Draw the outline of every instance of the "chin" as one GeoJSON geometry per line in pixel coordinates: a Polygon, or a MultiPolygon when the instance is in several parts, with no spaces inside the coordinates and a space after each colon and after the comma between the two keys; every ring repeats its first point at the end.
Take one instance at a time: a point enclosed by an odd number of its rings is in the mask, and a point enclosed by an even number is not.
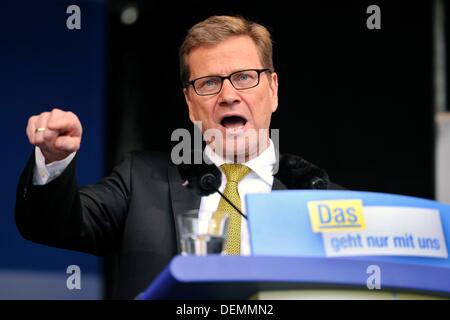
{"type": "Polygon", "coordinates": [[[229,136],[222,140],[220,148],[223,157],[237,163],[241,163],[246,162],[255,157],[259,154],[259,145],[257,139],[252,139],[246,136],[229,136]]]}
{"type": "Polygon", "coordinates": [[[238,162],[240,163],[245,162],[257,156],[268,147],[268,133],[262,129],[259,130],[251,127],[248,122],[243,126],[239,127],[227,128],[223,126],[205,131],[205,140],[209,141],[208,143],[214,152],[221,156],[234,162],[238,162]]]}

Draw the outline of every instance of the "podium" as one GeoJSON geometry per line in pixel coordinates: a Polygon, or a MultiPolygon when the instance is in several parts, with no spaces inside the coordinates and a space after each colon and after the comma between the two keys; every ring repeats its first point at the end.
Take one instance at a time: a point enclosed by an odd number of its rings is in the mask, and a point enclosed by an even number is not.
{"type": "MultiPolygon", "coordinates": [[[[417,265],[413,266],[401,263],[384,262],[376,263],[382,271],[382,285],[381,290],[368,290],[367,285],[368,274],[366,269],[375,263],[373,260],[358,260],[343,258],[291,257],[237,256],[211,255],[202,257],[198,256],[176,256],[158,277],[138,298],[146,300],[151,299],[246,299],[257,298],[258,292],[274,291],[288,293],[293,290],[297,292],[302,291],[307,295],[308,291],[318,289],[329,294],[331,289],[338,298],[340,291],[347,293],[353,291],[361,297],[367,298],[369,293],[376,299],[378,294],[385,293],[379,297],[384,299],[410,297],[450,297],[450,270],[446,268],[417,265]]],[[[290,295],[282,295],[283,298],[290,295]]]]}
{"type": "Polygon", "coordinates": [[[302,299],[306,298],[345,299],[397,299],[450,298],[450,262],[447,251],[448,243],[446,236],[450,229],[450,206],[429,200],[395,195],[344,191],[281,191],[263,195],[250,195],[246,199],[253,256],[175,256],[161,273],[136,299],[302,299]]]}

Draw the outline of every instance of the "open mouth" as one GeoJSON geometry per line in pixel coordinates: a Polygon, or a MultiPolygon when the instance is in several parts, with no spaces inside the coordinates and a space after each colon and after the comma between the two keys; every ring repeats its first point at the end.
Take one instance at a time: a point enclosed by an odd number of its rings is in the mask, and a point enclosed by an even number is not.
{"type": "Polygon", "coordinates": [[[221,125],[227,129],[231,130],[235,130],[241,128],[243,128],[247,122],[248,121],[244,118],[240,116],[234,115],[236,116],[227,116],[222,119],[220,123],[221,125]]]}

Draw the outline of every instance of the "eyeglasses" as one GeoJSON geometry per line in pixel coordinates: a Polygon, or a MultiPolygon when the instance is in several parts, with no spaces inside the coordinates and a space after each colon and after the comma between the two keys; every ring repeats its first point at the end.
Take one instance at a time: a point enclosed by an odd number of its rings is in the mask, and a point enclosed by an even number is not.
{"type": "Polygon", "coordinates": [[[218,93],[221,91],[224,79],[228,79],[235,89],[240,90],[249,89],[258,86],[260,79],[260,74],[267,71],[272,72],[270,69],[267,68],[263,69],[252,69],[237,71],[227,76],[207,76],[195,79],[191,81],[185,83],[185,87],[192,85],[196,93],[201,96],[213,95],[218,93]]]}

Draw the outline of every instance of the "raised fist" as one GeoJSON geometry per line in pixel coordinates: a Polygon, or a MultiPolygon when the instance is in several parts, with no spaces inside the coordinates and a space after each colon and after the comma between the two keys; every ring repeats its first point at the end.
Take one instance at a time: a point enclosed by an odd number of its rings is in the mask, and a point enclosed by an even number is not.
{"type": "Polygon", "coordinates": [[[76,115],[69,111],[67,112],[56,108],[49,112],[44,112],[38,115],[35,115],[29,118],[26,132],[30,143],[40,148],[45,158],[46,164],[56,161],[64,159],[73,152],[79,150],[81,142],[82,132],[82,127],[81,123],[76,115]]]}

